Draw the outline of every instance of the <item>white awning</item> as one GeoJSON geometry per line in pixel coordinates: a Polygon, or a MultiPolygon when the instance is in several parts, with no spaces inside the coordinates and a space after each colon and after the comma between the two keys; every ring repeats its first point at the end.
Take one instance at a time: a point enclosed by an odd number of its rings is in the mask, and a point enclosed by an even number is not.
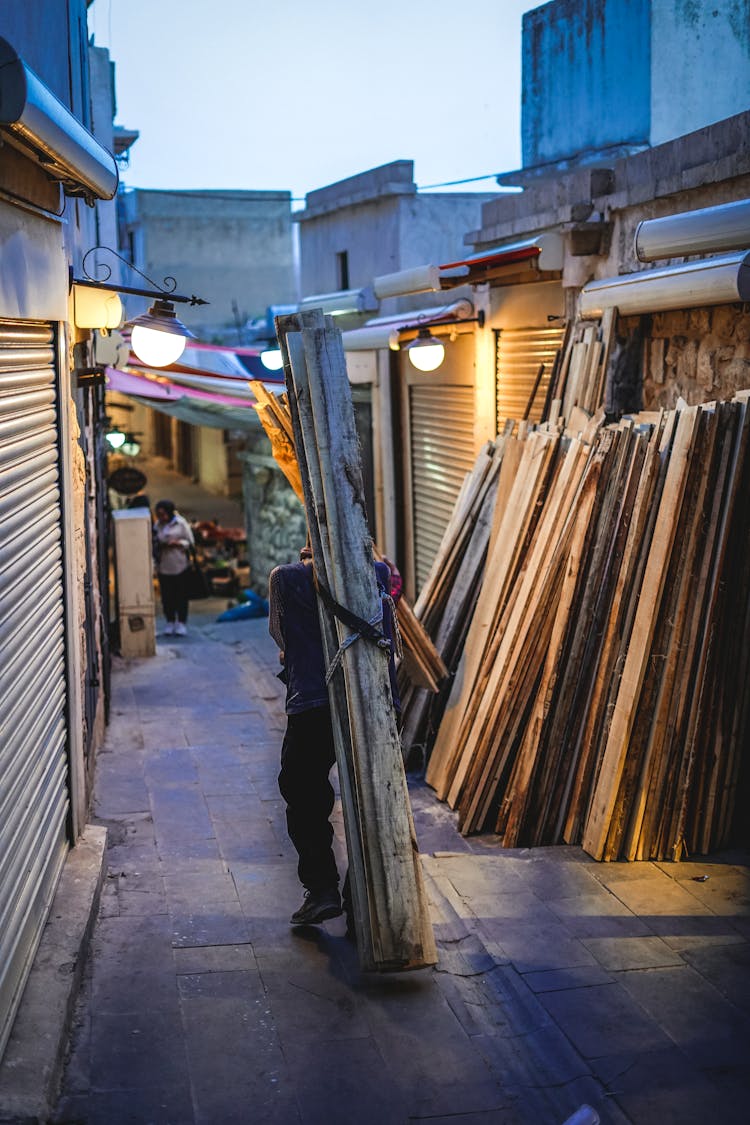
{"type": "Polygon", "coordinates": [[[620,315],[633,315],[750,300],[750,253],[743,252],[678,265],[656,270],[647,270],[591,282],[584,287],[579,297],[579,311],[582,318],[599,318],[606,308],[617,308],[620,315]]]}
{"type": "Polygon", "coordinates": [[[348,313],[363,313],[376,311],[380,305],[371,288],[361,288],[314,295],[303,298],[299,306],[300,311],[319,308],[325,313],[333,316],[348,313]]]}
{"type": "Polygon", "coordinates": [[[704,253],[713,253],[747,249],[750,245],[750,199],[744,199],[718,205],[642,221],[637,227],[634,241],[636,257],[643,262],[704,253]]]}
{"type": "Polygon", "coordinates": [[[370,320],[363,327],[342,333],[344,350],[359,350],[397,347],[399,333],[413,328],[415,331],[424,324],[438,324],[444,320],[450,323],[474,316],[474,310],[471,301],[464,299],[445,305],[420,309],[370,320]]]}
{"type": "Polygon", "coordinates": [[[523,240],[506,244],[481,251],[459,260],[447,263],[439,267],[442,274],[454,269],[466,266],[470,274],[480,269],[486,270],[499,268],[531,260],[540,271],[553,272],[561,271],[563,267],[563,237],[558,231],[547,231],[523,240]]]}
{"type": "Polygon", "coordinates": [[[0,130],[7,132],[14,143],[31,154],[51,179],[61,182],[66,193],[93,199],[113,199],[118,185],[118,169],[113,155],[105,149],[26,64],[8,40],[0,37],[0,130]]]}

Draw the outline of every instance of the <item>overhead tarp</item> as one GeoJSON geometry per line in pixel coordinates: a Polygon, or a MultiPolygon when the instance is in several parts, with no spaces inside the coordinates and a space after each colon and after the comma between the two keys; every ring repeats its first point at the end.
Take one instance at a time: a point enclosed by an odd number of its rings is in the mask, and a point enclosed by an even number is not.
{"type": "MultiPolygon", "coordinates": [[[[194,425],[225,429],[242,429],[250,431],[258,431],[260,424],[250,390],[246,399],[199,388],[183,386],[159,373],[142,370],[138,372],[110,367],[106,369],[107,389],[121,393],[144,405],[194,425]]],[[[268,384],[272,393],[279,390],[278,384],[268,384]]]]}
{"type": "Polygon", "coordinates": [[[236,349],[221,345],[216,345],[195,341],[189,341],[180,359],[170,370],[181,370],[197,372],[211,372],[218,375],[225,375],[248,378],[248,372],[252,377],[263,379],[268,376],[268,371],[260,359],[260,349],[241,347],[236,349]]]}

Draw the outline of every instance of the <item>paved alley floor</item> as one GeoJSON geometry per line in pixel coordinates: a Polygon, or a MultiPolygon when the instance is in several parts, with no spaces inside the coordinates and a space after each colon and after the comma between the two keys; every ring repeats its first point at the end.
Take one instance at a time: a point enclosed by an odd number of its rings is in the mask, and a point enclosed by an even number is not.
{"type": "MultiPolygon", "coordinates": [[[[231,1125],[237,1123],[392,1125],[425,1120],[437,1125],[560,1125],[584,1103],[593,1106],[604,1124],[746,1123],[750,1101],[750,895],[746,854],[695,864],[596,864],[574,847],[504,851],[492,837],[463,840],[450,813],[418,779],[410,789],[440,955],[437,968],[404,975],[362,975],[341,918],[319,927],[292,928],[287,920],[302,899],[276,782],[284,720],[277,657],[265,620],[217,624],[223,601],[193,604],[187,638],[159,638],[155,658],[115,662],[110,726],[98,762],[93,819],[108,828],[108,872],[60,1101],[54,1119],[59,1125],[231,1125]]],[[[336,808],[337,843],[343,866],[343,824],[336,808]]]]}

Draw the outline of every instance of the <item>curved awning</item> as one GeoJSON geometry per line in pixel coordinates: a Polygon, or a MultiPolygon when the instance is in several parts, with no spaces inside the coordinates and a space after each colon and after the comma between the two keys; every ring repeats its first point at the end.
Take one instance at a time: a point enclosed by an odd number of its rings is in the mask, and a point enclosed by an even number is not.
{"type": "Polygon", "coordinates": [[[750,252],[725,255],[658,269],[648,270],[590,282],[582,290],[578,299],[581,318],[598,319],[606,308],[615,308],[624,316],[750,300],[750,252]]]}
{"type": "MultiPolygon", "coordinates": [[[[470,283],[475,284],[484,280],[516,280],[516,274],[547,273],[559,273],[563,267],[563,237],[557,230],[541,233],[526,239],[490,248],[440,266],[441,286],[446,287],[470,283]],[[451,277],[448,271],[462,270],[466,272],[461,276],[451,277]]],[[[528,280],[536,279],[532,274],[528,280]]]]}
{"type": "Polygon", "coordinates": [[[66,194],[91,199],[112,199],[116,193],[119,179],[117,165],[114,158],[26,64],[10,42],[0,36],[0,132],[8,133],[9,139],[35,160],[49,177],[61,183],[66,194]]]}
{"type": "Polygon", "coordinates": [[[442,321],[453,323],[474,316],[473,303],[466,298],[451,303],[373,319],[360,328],[342,333],[344,350],[365,350],[394,347],[397,343],[399,334],[411,330],[416,331],[424,324],[438,325],[442,321]]]}
{"type": "MultiPolygon", "coordinates": [[[[245,378],[243,393],[238,393],[241,383],[236,380],[196,376],[192,377],[175,372],[145,368],[127,369],[106,367],[106,390],[123,394],[141,404],[194,425],[225,429],[259,430],[260,422],[255,408],[256,400],[245,378]]],[[[280,393],[285,384],[270,382],[265,384],[271,393],[280,393]]]]}

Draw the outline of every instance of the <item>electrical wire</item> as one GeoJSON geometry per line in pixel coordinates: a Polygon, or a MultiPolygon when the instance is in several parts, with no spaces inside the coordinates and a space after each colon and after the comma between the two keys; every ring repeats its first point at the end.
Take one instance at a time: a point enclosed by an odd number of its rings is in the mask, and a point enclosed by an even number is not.
{"type": "Polygon", "coordinates": [[[479,182],[483,180],[496,179],[499,173],[489,174],[470,178],[427,185],[417,185],[419,190],[427,190],[435,188],[454,186],[470,183],[479,182]]]}

